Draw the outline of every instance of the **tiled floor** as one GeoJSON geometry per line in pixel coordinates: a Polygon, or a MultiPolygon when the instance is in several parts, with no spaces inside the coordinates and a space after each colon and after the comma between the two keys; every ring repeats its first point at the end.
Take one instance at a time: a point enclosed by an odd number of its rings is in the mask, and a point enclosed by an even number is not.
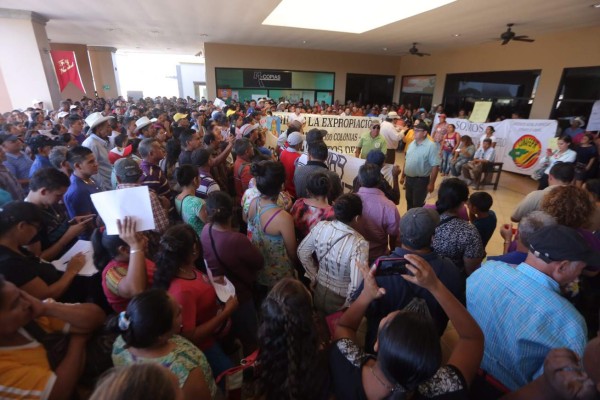
{"type": "MultiPolygon", "coordinates": [[[[487,255],[497,255],[502,254],[503,244],[503,240],[498,232],[500,226],[505,223],[510,223],[510,217],[517,204],[522,200],[525,195],[537,188],[537,183],[528,176],[503,171],[501,175],[498,188],[495,192],[492,186],[485,186],[484,190],[492,196],[494,201],[492,209],[496,213],[498,221],[497,232],[493,235],[486,248],[487,255]]],[[[443,180],[439,175],[436,184],[436,189],[428,198],[427,203],[434,204],[437,199],[437,189],[443,180]]],[[[402,188],[401,191],[401,204],[398,206],[401,216],[406,212],[406,202],[402,188]]],[[[401,167],[404,163],[403,155],[397,154],[396,161],[401,167]]]]}

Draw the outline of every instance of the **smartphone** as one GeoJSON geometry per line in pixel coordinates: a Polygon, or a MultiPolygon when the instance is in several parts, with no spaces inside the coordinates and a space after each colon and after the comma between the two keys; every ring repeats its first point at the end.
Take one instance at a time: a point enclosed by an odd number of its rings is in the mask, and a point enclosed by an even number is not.
{"type": "Polygon", "coordinates": [[[412,275],[412,273],[406,268],[406,264],[410,264],[405,258],[401,257],[395,257],[393,258],[378,258],[375,262],[376,271],[374,275],[379,276],[402,275],[412,275]]]}

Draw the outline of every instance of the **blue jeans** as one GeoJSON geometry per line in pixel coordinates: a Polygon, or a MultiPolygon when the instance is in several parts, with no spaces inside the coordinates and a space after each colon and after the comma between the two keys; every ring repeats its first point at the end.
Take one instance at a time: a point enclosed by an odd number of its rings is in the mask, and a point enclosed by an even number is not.
{"type": "Polygon", "coordinates": [[[451,164],[451,172],[454,177],[457,177],[461,175],[462,171],[462,166],[468,163],[469,159],[465,158],[461,158],[459,157],[456,162],[455,164],[451,164]]]}
{"type": "Polygon", "coordinates": [[[450,170],[450,158],[451,160],[453,154],[452,151],[449,152],[445,150],[442,151],[441,164],[441,173],[445,174],[449,174],[450,170]]]}
{"type": "Polygon", "coordinates": [[[214,345],[203,351],[210,366],[215,379],[223,372],[230,368],[234,367],[234,365],[230,358],[227,356],[218,343],[215,343],[214,345]]]}

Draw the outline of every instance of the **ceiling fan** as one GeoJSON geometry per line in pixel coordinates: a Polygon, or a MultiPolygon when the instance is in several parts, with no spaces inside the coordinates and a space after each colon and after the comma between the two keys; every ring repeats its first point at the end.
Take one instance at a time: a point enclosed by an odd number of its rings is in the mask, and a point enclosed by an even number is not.
{"type": "Polygon", "coordinates": [[[425,56],[429,56],[432,54],[419,52],[418,48],[415,46],[419,43],[415,42],[414,42],[412,47],[409,50],[409,54],[414,55],[421,57],[425,56]]]}
{"type": "Polygon", "coordinates": [[[521,35],[517,36],[511,29],[514,24],[512,23],[508,23],[507,26],[507,31],[503,32],[500,36],[500,38],[502,41],[501,45],[505,45],[511,40],[527,42],[534,42],[535,40],[530,38],[526,35],[521,35]]]}

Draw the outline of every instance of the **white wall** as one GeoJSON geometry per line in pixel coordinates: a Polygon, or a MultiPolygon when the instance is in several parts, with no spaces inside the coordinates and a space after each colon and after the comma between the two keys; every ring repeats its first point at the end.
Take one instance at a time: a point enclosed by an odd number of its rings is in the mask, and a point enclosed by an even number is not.
{"type": "Polygon", "coordinates": [[[184,98],[188,96],[195,98],[194,86],[194,82],[203,82],[205,85],[206,79],[206,71],[205,64],[195,63],[180,63],[177,67],[177,74],[179,90],[179,97],[184,98]]]}

